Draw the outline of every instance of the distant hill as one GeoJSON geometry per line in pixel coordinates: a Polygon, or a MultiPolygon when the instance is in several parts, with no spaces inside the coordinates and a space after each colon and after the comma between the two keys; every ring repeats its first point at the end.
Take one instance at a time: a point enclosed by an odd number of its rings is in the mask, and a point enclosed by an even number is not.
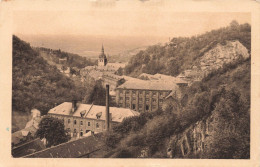
{"type": "MultiPolygon", "coordinates": [[[[50,108],[54,107],[56,103],[57,104],[74,99],[83,99],[86,91],[86,88],[77,84],[77,85],[69,78],[62,75],[56,67],[50,65],[40,56],[38,52],[32,49],[29,43],[24,42],[17,37],[13,35],[13,64],[12,79],[13,77],[12,86],[12,112],[17,112],[21,114],[13,114],[15,117],[15,121],[12,123],[19,122],[18,116],[25,112],[27,116],[31,109],[36,108],[41,111],[42,114],[46,114],[50,108]]],[[[22,118],[22,120],[29,120],[26,118],[22,118]]],[[[17,127],[20,128],[25,128],[23,127],[17,127]]]]}
{"type": "Polygon", "coordinates": [[[142,50],[144,50],[149,46],[143,46],[145,47],[140,47],[124,51],[116,55],[113,55],[109,56],[109,62],[120,62],[125,63],[129,62],[130,58],[135,55],[142,50]]]}
{"type": "Polygon", "coordinates": [[[248,23],[239,25],[235,20],[229,25],[231,26],[221,28],[217,30],[213,30],[204,34],[187,38],[181,37],[177,38],[173,38],[170,42],[163,45],[154,45],[149,47],[145,50],[138,53],[131,58],[128,64],[125,68],[125,73],[132,76],[136,77],[142,73],[146,73],[151,74],[160,73],[175,76],[179,75],[183,70],[191,69],[193,65],[195,65],[202,56],[213,48],[218,44],[221,45],[225,45],[229,41],[238,41],[248,50],[250,55],[251,45],[251,27],[248,23]]]}

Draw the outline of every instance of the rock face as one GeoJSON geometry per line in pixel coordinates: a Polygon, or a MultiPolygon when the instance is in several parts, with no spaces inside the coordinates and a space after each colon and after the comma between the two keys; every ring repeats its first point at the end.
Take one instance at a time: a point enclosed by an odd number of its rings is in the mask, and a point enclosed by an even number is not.
{"type": "Polygon", "coordinates": [[[241,58],[245,59],[249,57],[249,54],[247,48],[240,43],[240,42],[236,40],[237,41],[227,41],[225,45],[218,44],[203,55],[203,56],[196,60],[195,65],[190,69],[183,71],[178,77],[185,79],[191,82],[198,81],[202,80],[201,79],[212,71],[221,68],[225,64],[231,63],[241,58]]]}
{"type": "MultiPolygon", "coordinates": [[[[207,152],[211,146],[212,144],[213,136],[214,138],[216,131],[215,133],[216,124],[218,121],[218,117],[216,111],[213,111],[211,115],[210,116],[206,116],[201,120],[192,125],[185,129],[186,130],[181,133],[176,135],[171,136],[170,140],[168,144],[167,153],[167,157],[170,158],[184,158],[188,156],[191,157],[191,155],[196,157],[200,157],[200,155],[207,152]]],[[[223,129],[223,133],[228,133],[236,131],[234,126],[230,126],[227,124],[222,127],[223,129]]]]}
{"type": "Polygon", "coordinates": [[[248,51],[240,42],[236,40],[237,41],[229,41],[225,44],[227,45],[216,44],[218,45],[204,54],[199,61],[200,63],[200,68],[203,70],[207,70],[211,71],[211,70],[220,68],[221,67],[226,63],[227,64],[232,62],[240,58],[240,57],[245,59],[249,57],[249,55],[248,51]]]}

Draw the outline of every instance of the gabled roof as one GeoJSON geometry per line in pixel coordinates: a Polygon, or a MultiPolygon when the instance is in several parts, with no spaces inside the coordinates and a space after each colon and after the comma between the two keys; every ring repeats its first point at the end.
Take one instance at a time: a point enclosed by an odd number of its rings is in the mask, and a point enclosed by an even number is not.
{"type": "MultiPolygon", "coordinates": [[[[70,102],[65,102],[51,109],[48,113],[50,114],[65,115],[69,115],[77,117],[81,117],[81,113],[85,113],[84,118],[97,119],[96,114],[101,113],[101,117],[98,119],[103,120],[105,120],[106,108],[106,106],[101,106],[88,104],[84,104],[78,103],[78,107],[76,111],[73,113],[71,113],[72,105],[72,103],[70,102]]],[[[130,109],[125,108],[109,107],[109,110],[112,115],[112,121],[118,122],[122,122],[124,118],[132,116],[136,116],[140,114],[139,113],[130,109]]]]}
{"type": "Polygon", "coordinates": [[[20,147],[16,147],[12,149],[12,156],[15,157],[20,157],[25,156],[34,152],[36,152],[42,150],[46,148],[42,141],[38,138],[36,139],[31,141],[19,146],[20,147]]]}
{"type": "Polygon", "coordinates": [[[99,149],[104,145],[100,138],[96,138],[95,136],[88,136],[90,137],[86,137],[76,140],[70,141],[66,143],[63,143],[59,145],[51,147],[41,151],[25,156],[24,158],[75,158],[83,156],[95,151],[99,149]]]}

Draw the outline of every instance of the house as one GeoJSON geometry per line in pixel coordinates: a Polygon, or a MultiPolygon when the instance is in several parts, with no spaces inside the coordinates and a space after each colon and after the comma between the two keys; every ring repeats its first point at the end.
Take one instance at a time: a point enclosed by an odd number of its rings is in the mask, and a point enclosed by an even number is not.
{"type": "Polygon", "coordinates": [[[34,139],[36,132],[38,128],[38,126],[42,118],[39,110],[35,109],[32,109],[31,111],[32,119],[28,122],[27,123],[24,129],[17,131],[13,133],[12,134],[12,146],[17,146],[25,143],[26,142],[30,141],[30,140],[34,139]]]}
{"type": "MultiPolygon", "coordinates": [[[[65,102],[49,110],[48,115],[59,119],[63,120],[65,127],[68,131],[69,134],[70,132],[71,137],[77,138],[89,135],[89,133],[97,133],[102,132],[107,130],[106,123],[106,106],[101,106],[90,104],[85,104],[79,103],[76,101],[72,101],[74,102],[65,102]]],[[[113,107],[109,107],[109,113],[110,121],[109,119],[110,124],[112,127],[123,121],[124,119],[125,118],[139,115],[139,113],[135,111],[129,109],[113,107]]]]}

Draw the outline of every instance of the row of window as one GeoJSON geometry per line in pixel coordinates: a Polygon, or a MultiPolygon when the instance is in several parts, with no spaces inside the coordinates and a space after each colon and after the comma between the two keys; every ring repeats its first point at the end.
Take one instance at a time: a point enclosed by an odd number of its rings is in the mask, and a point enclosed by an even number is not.
{"type": "MultiPolygon", "coordinates": [[[[138,105],[139,110],[142,110],[143,109],[143,105],[141,104],[138,105]]],[[[136,108],[136,104],[132,104],[132,109],[135,110],[136,108]]],[[[149,110],[149,105],[145,105],[145,110],[149,110]]],[[[152,109],[156,109],[158,107],[156,105],[152,105],[152,109]]],[[[126,103],[126,108],[130,108],[130,104],[128,103],[126,103]]],[[[119,107],[123,107],[123,104],[121,103],[119,103],[119,107]]]]}
{"type": "MultiPolygon", "coordinates": [[[[98,123],[96,123],[96,128],[99,129],[100,128],[100,124],[98,123]]],[[[71,129],[69,128],[66,130],[69,132],[71,132],[71,129]]],[[[73,129],[75,130],[72,132],[77,133],[77,129],[73,129]]],[[[86,130],[86,133],[90,131],[88,130],[86,130]]],[[[80,131],[83,132],[82,128],[80,131]]],[[[104,128],[105,130],[105,126],[104,124],[104,128]]]]}
{"type": "MultiPolygon", "coordinates": [[[[77,124],[77,120],[74,120],[74,124],[76,125],[77,124]]],[[[68,124],[70,124],[71,120],[69,118],[68,120],[68,124]]],[[[83,121],[80,121],[80,125],[83,125],[83,121]]],[[[88,126],[91,126],[91,122],[88,122],[88,126]]]]}
{"type": "MultiPolygon", "coordinates": [[[[155,96],[157,95],[157,91],[152,91],[152,95],[155,96]]],[[[146,96],[147,95],[151,95],[150,94],[151,91],[145,91],[146,96]]],[[[133,90],[132,91],[132,95],[136,95],[136,92],[138,91],[133,90]]],[[[130,90],[126,90],[125,92],[126,94],[130,94],[130,90]]],[[[138,90],[139,95],[142,95],[144,91],[139,91],[138,90]]],[[[163,92],[159,92],[159,95],[162,96],[163,96],[163,92]]],[[[123,90],[118,91],[121,93],[123,93],[123,90]]]]}
{"type": "MultiPolygon", "coordinates": [[[[143,102],[143,98],[139,98],[138,100],[140,102],[138,103],[143,102]]],[[[157,102],[157,99],[153,98],[152,97],[152,102],[157,102]]],[[[148,102],[151,100],[149,98],[145,98],[145,101],[148,102]]],[[[159,102],[162,103],[163,101],[163,99],[159,99],[159,102]]],[[[127,102],[129,100],[131,99],[128,97],[126,97],[127,102]]],[[[134,98],[133,96],[132,101],[136,100],[135,96],[134,98]]],[[[123,99],[123,97],[120,97],[121,102],[123,99]]]]}

